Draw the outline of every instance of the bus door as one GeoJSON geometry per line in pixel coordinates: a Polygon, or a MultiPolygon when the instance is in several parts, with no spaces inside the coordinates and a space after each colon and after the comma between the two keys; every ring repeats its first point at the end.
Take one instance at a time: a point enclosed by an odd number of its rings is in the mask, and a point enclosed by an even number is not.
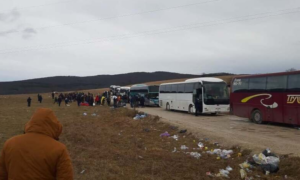
{"type": "Polygon", "coordinates": [[[274,122],[283,123],[284,121],[283,114],[284,116],[284,105],[283,100],[284,96],[283,98],[284,93],[276,92],[277,93],[272,93],[272,102],[273,104],[271,106],[272,114],[271,121],[274,122]]]}
{"type": "Polygon", "coordinates": [[[299,110],[300,102],[300,95],[296,95],[292,93],[288,93],[284,98],[284,103],[283,101],[284,107],[284,123],[293,124],[300,124],[300,108],[299,110]]]}
{"type": "MultiPolygon", "coordinates": [[[[196,104],[196,100],[199,99],[200,108],[200,112],[203,112],[203,92],[202,88],[197,88],[199,89],[194,90],[193,95],[193,101],[196,106],[196,104]]],[[[195,106],[195,111],[196,109],[196,108],[195,106]]]]}

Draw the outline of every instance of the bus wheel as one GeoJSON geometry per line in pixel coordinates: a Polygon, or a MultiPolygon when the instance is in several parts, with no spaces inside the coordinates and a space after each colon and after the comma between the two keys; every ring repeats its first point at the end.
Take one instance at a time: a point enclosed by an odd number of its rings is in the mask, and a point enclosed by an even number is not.
{"type": "Polygon", "coordinates": [[[262,124],[263,120],[262,117],[262,113],[258,110],[256,110],[252,112],[252,118],[251,116],[252,121],[258,124],[262,124]]]}
{"type": "Polygon", "coordinates": [[[191,104],[188,109],[188,113],[191,114],[193,113],[193,108],[192,110],[193,106],[191,104]]]}
{"type": "Polygon", "coordinates": [[[216,115],[218,114],[216,113],[211,113],[211,115],[215,116],[216,115]]]}
{"type": "Polygon", "coordinates": [[[168,102],[166,105],[166,110],[169,111],[170,111],[170,106],[168,102]]]}

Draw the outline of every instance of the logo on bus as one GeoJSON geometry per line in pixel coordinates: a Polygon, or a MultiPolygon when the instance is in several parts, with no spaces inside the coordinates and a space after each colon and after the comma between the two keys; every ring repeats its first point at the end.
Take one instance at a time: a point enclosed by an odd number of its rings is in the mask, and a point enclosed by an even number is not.
{"type": "Polygon", "coordinates": [[[300,95],[288,95],[287,102],[289,104],[294,104],[296,101],[299,105],[300,103],[300,95]]]}
{"type": "Polygon", "coordinates": [[[273,96],[270,94],[259,94],[251,96],[245,98],[241,100],[242,103],[246,103],[250,100],[254,98],[263,96],[267,96],[267,98],[264,98],[260,100],[260,103],[264,106],[268,108],[272,108],[273,109],[278,107],[278,105],[275,101],[272,105],[263,104],[265,103],[263,101],[271,98],[273,96]]]}

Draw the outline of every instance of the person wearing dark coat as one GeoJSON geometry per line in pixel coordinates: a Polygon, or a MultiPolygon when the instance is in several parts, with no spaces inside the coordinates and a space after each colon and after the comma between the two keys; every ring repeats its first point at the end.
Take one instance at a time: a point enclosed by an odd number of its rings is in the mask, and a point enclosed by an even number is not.
{"type": "Polygon", "coordinates": [[[27,100],[28,106],[29,108],[31,105],[31,98],[29,96],[27,100]]]}
{"type": "Polygon", "coordinates": [[[145,99],[143,96],[140,98],[140,103],[141,107],[144,107],[145,99]]]}
{"type": "Polygon", "coordinates": [[[197,98],[195,102],[195,116],[198,116],[198,114],[200,111],[200,109],[202,113],[201,107],[201,103],[199,98],[197,98]]]}
{"type": "Polygon", "coordinates": [[[60,96],[58,99],[58,103],[59,107],[60,107],[62,100],[62,98],[60,96]]]}
{"type": "Polygon", "coordinates": [[[58,98],[56,96],[54,99],[54,104],[58,102],[58,98]]]}
{"type": "Polygon", "coordinates": [[[81,96],[79,95],[77,96],[77,100],[78,108],[80,106],[81,100],[81,96]]]}
{"type": "Polygon", "coordinates": [[[41,104],[42,103],[42,99],[43,99],[41,95],[38,95],[38,100],[41,104]]]}
{"type": "Polygon", "coordinates": [[[55,95],[54,91],[53,93],[52,91],[52,99],[54,99],[55,95]]]}
{"type": "Polygon", "coordinates": [[[107,99],[106,97],[107,105],[110,106],[110,98],[108,97],[107,99]]]}

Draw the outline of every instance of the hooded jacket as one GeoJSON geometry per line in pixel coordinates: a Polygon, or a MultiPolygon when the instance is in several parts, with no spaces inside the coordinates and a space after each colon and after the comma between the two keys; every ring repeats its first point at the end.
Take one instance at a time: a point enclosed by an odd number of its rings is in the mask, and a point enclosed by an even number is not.
{"type": "Polygon", "coordinates": [[[57,141],[62,131],[62,126],[55,116],[52,110],[48,109],[38,109],[34,114],[29,122],[25,126],[25,134],[13,137],[6,142],[0,156],[0,180],[73,180],[73,171],[71,161],[65,145],[57,141]]]}

